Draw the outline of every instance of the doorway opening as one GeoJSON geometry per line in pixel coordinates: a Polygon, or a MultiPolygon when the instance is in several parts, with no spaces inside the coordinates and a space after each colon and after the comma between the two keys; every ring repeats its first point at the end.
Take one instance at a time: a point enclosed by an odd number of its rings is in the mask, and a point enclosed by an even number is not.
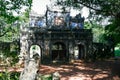
{"type": "Polygon", "coordinates": [[[83,44],[79,44],[78,46],[79,52],[78,50],[79,54],[78,59],[84,59],[85,53],[85,48],[83,44]]]}
{"type": "Polygon", "coordinates": [[[66,50],[67,52],[65,44],[61,42],[57,42],[53,44],[52,49],[52,60],[55,61],[65,61],[66,59],[66,50]]]}
{"type": "Polygon", "coordinates": [[[74,50],[74,55],[75,59],[84,59],[85,53],[85,46],[82,44],[80,44],[76,46],[74,50]]]}

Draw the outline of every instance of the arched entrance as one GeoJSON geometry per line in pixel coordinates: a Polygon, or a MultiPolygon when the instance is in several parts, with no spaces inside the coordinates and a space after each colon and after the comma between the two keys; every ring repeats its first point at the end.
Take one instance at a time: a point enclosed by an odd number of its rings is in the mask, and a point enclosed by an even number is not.
{"type": "Polygon", "coordinates": [[[52,49],[52,60],[55,61],[53,60],[58,61],[65,61],[66,59],[66,47],[64,43],[60,42],[57,42],[53,44],[52,49]]]}
{"type": "Polygon", "coordinates": [[[36,53],[40,56],[41,59],[41,49],[39,45],[31,45],[30,48],[30,58],[32,58],[35,52],[36,53]]]}
{"type": "Polygon", "coordinates": [[[79,44],[78,47],[79,51],[78,49],[78,55],[79,53],[78,59],[84,59],[85,53],[85,48],[83,44],[79,44]]]}
{"type": "Polygon", "coordinates": [[[85,46],[83,44],[79,44],[75,47],[74,52],[75,59],[84,59],[85,55],[85,46]]]}

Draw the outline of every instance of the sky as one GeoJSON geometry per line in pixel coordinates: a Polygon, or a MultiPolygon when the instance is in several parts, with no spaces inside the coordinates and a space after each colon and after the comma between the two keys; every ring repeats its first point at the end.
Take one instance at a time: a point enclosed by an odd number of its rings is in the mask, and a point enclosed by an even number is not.
{"type": "Polygon", "coordinates": [[[33,0],[33,2],[32,6],[33,4],[32,9],[33,10],[39,14],[44,14],[46,10],[46,5],[49,5],[50,4],[50,0],[33,0]]]}
{"type": "MultiPolygon", "coordinates": [[[[46,5],[50,5],[51,4],[50,1],[50,0],[37,0],[33,0],[33,5],[32,3],[33,7],[32,5],[32,10],[38,13],[39,14],[44,15],[46,10],[46,5]]],[[[75,10],[71,9],[71,16],[74,16],[80,12],[82,15],[83,16],[86,18],[88,17],[89,13],[89,12],[88,8],[84,7],[81,11],[82,12],[75,10]]],[[[51,0],[51,1],[54,1],[52,0],[51,0]]]]}

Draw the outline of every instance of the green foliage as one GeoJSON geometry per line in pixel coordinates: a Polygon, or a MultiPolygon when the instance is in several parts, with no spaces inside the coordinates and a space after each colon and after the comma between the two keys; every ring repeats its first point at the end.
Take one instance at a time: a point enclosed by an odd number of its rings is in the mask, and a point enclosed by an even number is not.
{"type": "Polygon", "coordinates": [[[25,16],[29,17],[27,16],[29,15],[29,11],[31,8],[32,4],[32,0],[0,0],[0,37],[4,36],[4,34],[5,36],[7,32],[8,35],[4,37],[6,38],[7,36],[8,38],[13,34],[11,33],[15,33],[11,31],[16,31],[12,29],[13,25],[17,20],[18,23],[19,19],[21,22],[22,20],[24,21],[26,20],[22,19],[21,21],[20,17],[22,16],[20,15],[22,10],[23,9],[27,10],[26,11],[25,16]],[[19,15],[15,15],[15,14],[19,14],[19,15]]]}
{"type": "Polygon", "coordinates": [[[115,56],[116,57],[120,57],[120,43],[116,45],[114,49],[115,51],[114,50],[115,56]]]}
{"type": "Polygon", "coordinates": [[[42,79],[43,80],[52,80],[52,75],[44,75],[39,77],[42,79]]]}
{"type": "Polygon", "coordinates": [[[87,22],[84,23],[84,28],[87,29],[91,29],[93,27],[91,23],[87,21],[87,22]]]}
{"type": "Polygon", "coordinates": [[[120,57],[120,49],[116,49],[118,50],[115,50],[115,57],[120,57]]]}
{"type": "Polygon", "coordinates": [[[10,64],[9,66],[11,66],[15,65],[18,61],[19,47],[19,46],[18,42],[1,42],[0,45],[0,57],[2,60],[3,63],[4,61],[4,65],[6,63],[6,65],[8,61],[10,64]],[[6,61],[7,61],[7,62],[6,62],[6,61]]]}
{"type": "Polygon", "coordinates": [[[111,24],[110,24],[105,27],[106,33],[106,37],[111,37],[113,40],[115,45],[118,45],[116,44],[120,43],[120,38],[117,36],[120,36],[120,26],[119,22],[120,24],[120,19],[117,19],[113,20],[111,24]]]}
{"type": "Polygon", "coordinates": [[[19,18],[20,22],[28,22],[29,20],[29,14],[30,10],[28,9],[26,9],[25,12],[23,12],[19,18]]]}
{"type": "Polygon", "coordinates": [[[20,31],[18,23],[17,25],[13,25],[7,24],[3,27],[2,28],[0,32],[0,41],[9,42],[11,42],[17,40],[19,37],[19,29],[20,31]]]}
{"type": "Polygon", "coordinates": [[[92,22],[95,17],[96,19],[96,21],[100,24],[101,24],[101,20],[105,20],[107,18],[109,19],[109,23],[112,23],[110,24],[111,25],[107,24],[106,32],[105,30],[106,35],[104,36],[110,37],[114,39],[115,44],[120,43],[120,38],[117,37],[120,36],[120,23],[119,25],[120,21],[120,8],[118,6],[120,5],[120,1],[118,0],[58,0],[59,5],[67,6],[70,7],[70,6],[78,9],[78,10],[85,6],[88,8],[89,8],[90,14],[88,18],[89,18],[92,22]],[[80,5],[78,6],[73,6],[75,5],[80,5]]]}
{"type": "Polygon", "coordinates": [[[96,14],[98,14],[106,16],[111,16],[116,14],[120,12],[120,10],[118,6],[120,5],[120,1],[118,0],[105,0],[107,1],[103,0],[57,0],[60,5],[60,2],[62,6],[63,5],[75,7],[79,9],[81,7],[85,6],[92,10],[94,10],[96,14]],[[80,5],[78,6],[73,6],[75,5],[80,5]]]}
{"type": "Polygon", "coordinates": [[[104,27],[102,27],[102,25],[96,23],[98,22],[94,21],[91,23],[87,21],[87,23],[86,21],[84,27],[85,25],[85,29],[92,29],[93,35],[93,42],[96,42],[105,43],[104,35],[105,33],[104,27]]]}
{"type": "Polygon", "coordinates": [[[9,72],[5,71],[7,72],[1,72],[0,75],[0,80],[19,80],[20,73],[18,72],[9,72]]]}
{"type": "Polygon", "coordinates": [[[30,9],[31,8],[32,0],[0,0],[0,17],[2,17],[8,22],[6,23],[10,23],[16,21],[17,17],[14,16],[15,11],[16,13],[20,13],[22,8],[24,7],[28,7],[30,9]]]}

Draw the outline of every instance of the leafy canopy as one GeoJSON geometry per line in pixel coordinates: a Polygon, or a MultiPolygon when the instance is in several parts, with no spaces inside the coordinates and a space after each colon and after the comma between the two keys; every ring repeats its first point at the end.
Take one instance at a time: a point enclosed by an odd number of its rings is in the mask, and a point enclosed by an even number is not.
{"type": "Polygon", "coordinates": [[[21,10],[21,9],[26,7],[31,8],[32,0],[0,0],[0,18],[4,18],[8,24],[9,23],[10,23],[16,20],[16,19],[19,18],[14,16],[15,13],[19,14],[21,10]]]}
{"type": "Polygon", "coordinates": [[[21,17],[20,19],[21,16],[14,15],[17,14],[21,14],[22,9],[29,10],[31,9],[32,4],[32,0],[0,0],[0,37],[6,36],[6,34],[10,33],[10,34],[14,31],[13,28],[10,27],[12,27],[16,20],[21,20],[21,17]]]}
{"type": "Polygon", "coordinates": [[[90,14],[90,16],[88,16],[93,18],[93,16],[97,15],[100,21],[102,17],[102,19],[110,18],[108,19],[110,20],[108,20],[110,24],[107,24],[106,28],[105,29],[106,37],[107,37],[106,39],[114,41],[115,44],[120,43],[120,38],[117,37],[120,36],[120,23],[119,25],[120,21],[120,10],[119,6],[120,4],[120,0],[57,0],[57,4],[62,5],[68,7],[73,7],[77,9],[80,9],[85,6],[88,8],[89,8],[90,14]]]}

